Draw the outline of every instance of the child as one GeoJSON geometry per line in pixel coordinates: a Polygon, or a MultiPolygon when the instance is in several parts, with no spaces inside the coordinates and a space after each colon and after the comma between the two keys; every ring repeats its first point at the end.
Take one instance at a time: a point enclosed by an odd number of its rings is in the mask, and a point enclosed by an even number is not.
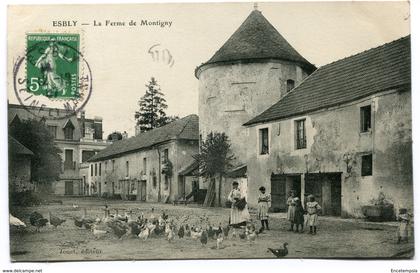
{"type": "Polygon", "coordinates": [[[399,210],[399,214],[397,218],[397,219],[400,223],[397,231],[398,241],[397,243],[406,242],[408,242],[408,235],[410,224],[410,214],[407,213],[407,209],[403,208],[402,208],[400,209],[399,210]]]}
{"type": "Polygon", "coordinates": [[[312,195],[310,195],[308,196],[309,202],[307,202],[307,203],[308,223],[310,227],[310,231],[309,234],[316,235],[317,226],[318,222],[318,213],[320,209],[321,211],[321,206],[315,201],[315,197],[312,195]]]}
{"type": "Polygon", "coordinates": [[[294,199],[293,201],[294,195],[295,195],[293,190],[289,192],[289,196],[287,200],[288,211],[287,212],[287,220],[289,220],[291,224],[291,226],[289,230],[287,231],[293,231],[294,224],[294,216],[295,208],[294,199]]]}
{"type": "Polygon", "coordinates": [[[299,198],[297,197],[294,198],[295,207],[294,220],[294,224],[296,225],[296,229],[295,232],[299,232],[299,225],[300,227],[301,225],[301,230],[300,232],[303,233],[304,214],[304,210],[301,202],[299,198]]]}
{"type": "Polygon", "coordinates": [[[271,199],[270,194],[266,194],[266,189],[262,185],[259,189],[260,193],[258,197],[258,205],[257,216],[258,218],[261,222],[261,226],[262,226],[261,230],[264,230],[264,224],[265,222],[265,227],[268,231],[269,229],[268,220],[268,216],[269,202],[271,202],[271,199]]]}

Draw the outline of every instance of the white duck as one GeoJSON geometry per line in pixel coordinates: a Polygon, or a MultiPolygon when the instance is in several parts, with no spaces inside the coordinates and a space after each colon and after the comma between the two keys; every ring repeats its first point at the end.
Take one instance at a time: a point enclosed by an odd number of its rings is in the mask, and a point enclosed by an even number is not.
{"type": "Polygon", "coordinates": [[[16,227],[26,227],[26,224],[24,222],[10,214],[9,215],[9,224],[16,227]]]}

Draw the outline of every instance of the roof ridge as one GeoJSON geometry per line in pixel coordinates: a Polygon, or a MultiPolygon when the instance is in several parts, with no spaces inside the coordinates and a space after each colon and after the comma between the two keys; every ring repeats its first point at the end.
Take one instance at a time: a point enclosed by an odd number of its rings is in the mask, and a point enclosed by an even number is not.
{"type": "Polygon", "coordinates": [[[307,77],[301,81],[298,85],[275,103],[264,111],[242,125],[247,126],[258,123],[262,123],[282,118],[294,116],[304,112],[310,112],[314,111],[320,107],[328,107],[341,104],[393,88],[401,88],[411,83],[411,65],[410,60],[411,52],[410,35],[408,35],[378,46],[341,59],[320,67],[307,77]]]}
{"type": "MultiPolygon", "coordinates": [[[[384,44],[382,44],[378,46],[369,48],[362,51],[342,58],[331,62],[321,66],[317,69],[316,70],[316,71],[327,66],[338,63],[345,60],[361,55],[374,50],[380,49],[380,48],[388,46],[399,41],[405,39],[410,38],[411,34],[404,36],[394,40],[388,42],[384,44]]],[[[316,72],[314,71],[311,75],[316,72]]]]}

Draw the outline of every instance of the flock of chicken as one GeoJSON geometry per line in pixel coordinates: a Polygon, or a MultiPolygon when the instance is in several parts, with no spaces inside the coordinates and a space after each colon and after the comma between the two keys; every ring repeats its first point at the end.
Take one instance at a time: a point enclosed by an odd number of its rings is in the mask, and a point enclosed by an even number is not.
{"type": "MultiPolygon", "coordinates": [[[[155,214],[155,210],[153,207],[147,217],[142,213],[138,216],[133,216],[133,211],[131,210],[120,216],[117,209],[115,214],[111,214],[108,205],[105,205],[104,211],[105,215],[101,218],[96,218],[87,216],[85,207],[81,217],[73,217],[74,224],[77,228],[84,229],[91,231],[96,239],[109,235],[113,235],[120,239],[131,238],[137,238],[142,240],[146,240],[152,237],[157,238],[159,237],[164,238],[170,243],[177,238],[181,239],[187,237],[199,241],[203,247],[212,239],[217,243],[211,249],[224,249],[223,241],[228,238],[232,239],[237,238],[254,243],[259,235],[262,231],[255,228],[254,224],[250,223],[243,229],[239,231],[231,228],[228,224],[223,227],[221,223],[217,226],[211,224],[207,216],[199,216],[198,219],[190,219],[194,216],[186,215],[179,217],[169,217],[163,209],[160,214],[155,214]]],[[[49,211],[49,219],[45,218],[38,212],[32,212],[29,218],[30,223],[38,231],[49,223],[56,228],[67,220],[53,215],[49,211]]],[[[286,242],[282,248],[276,249],[269,248],[268,251],[272,252],[278,258],[288,255],[287,244],[286,242]]],[[[10,221],[11,225],[26,225],[17,218],[10,215],[10,221]]]]}

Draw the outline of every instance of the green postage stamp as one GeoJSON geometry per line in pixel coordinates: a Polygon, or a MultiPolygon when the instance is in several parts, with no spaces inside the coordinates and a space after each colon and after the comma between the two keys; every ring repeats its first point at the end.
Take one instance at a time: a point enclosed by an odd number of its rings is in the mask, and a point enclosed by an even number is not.
{"type": "Polygon", "coordinates": [[[27,91],[37,96],[45,96],[49,98],[64,99],[76,99],[80,97],[79,86],[79,58],[80,38],[79,34],[62,34],[40,33],[31,33],[26,36],[27,49],[26,52],[27,64],[26,69],[27,91]]]}

